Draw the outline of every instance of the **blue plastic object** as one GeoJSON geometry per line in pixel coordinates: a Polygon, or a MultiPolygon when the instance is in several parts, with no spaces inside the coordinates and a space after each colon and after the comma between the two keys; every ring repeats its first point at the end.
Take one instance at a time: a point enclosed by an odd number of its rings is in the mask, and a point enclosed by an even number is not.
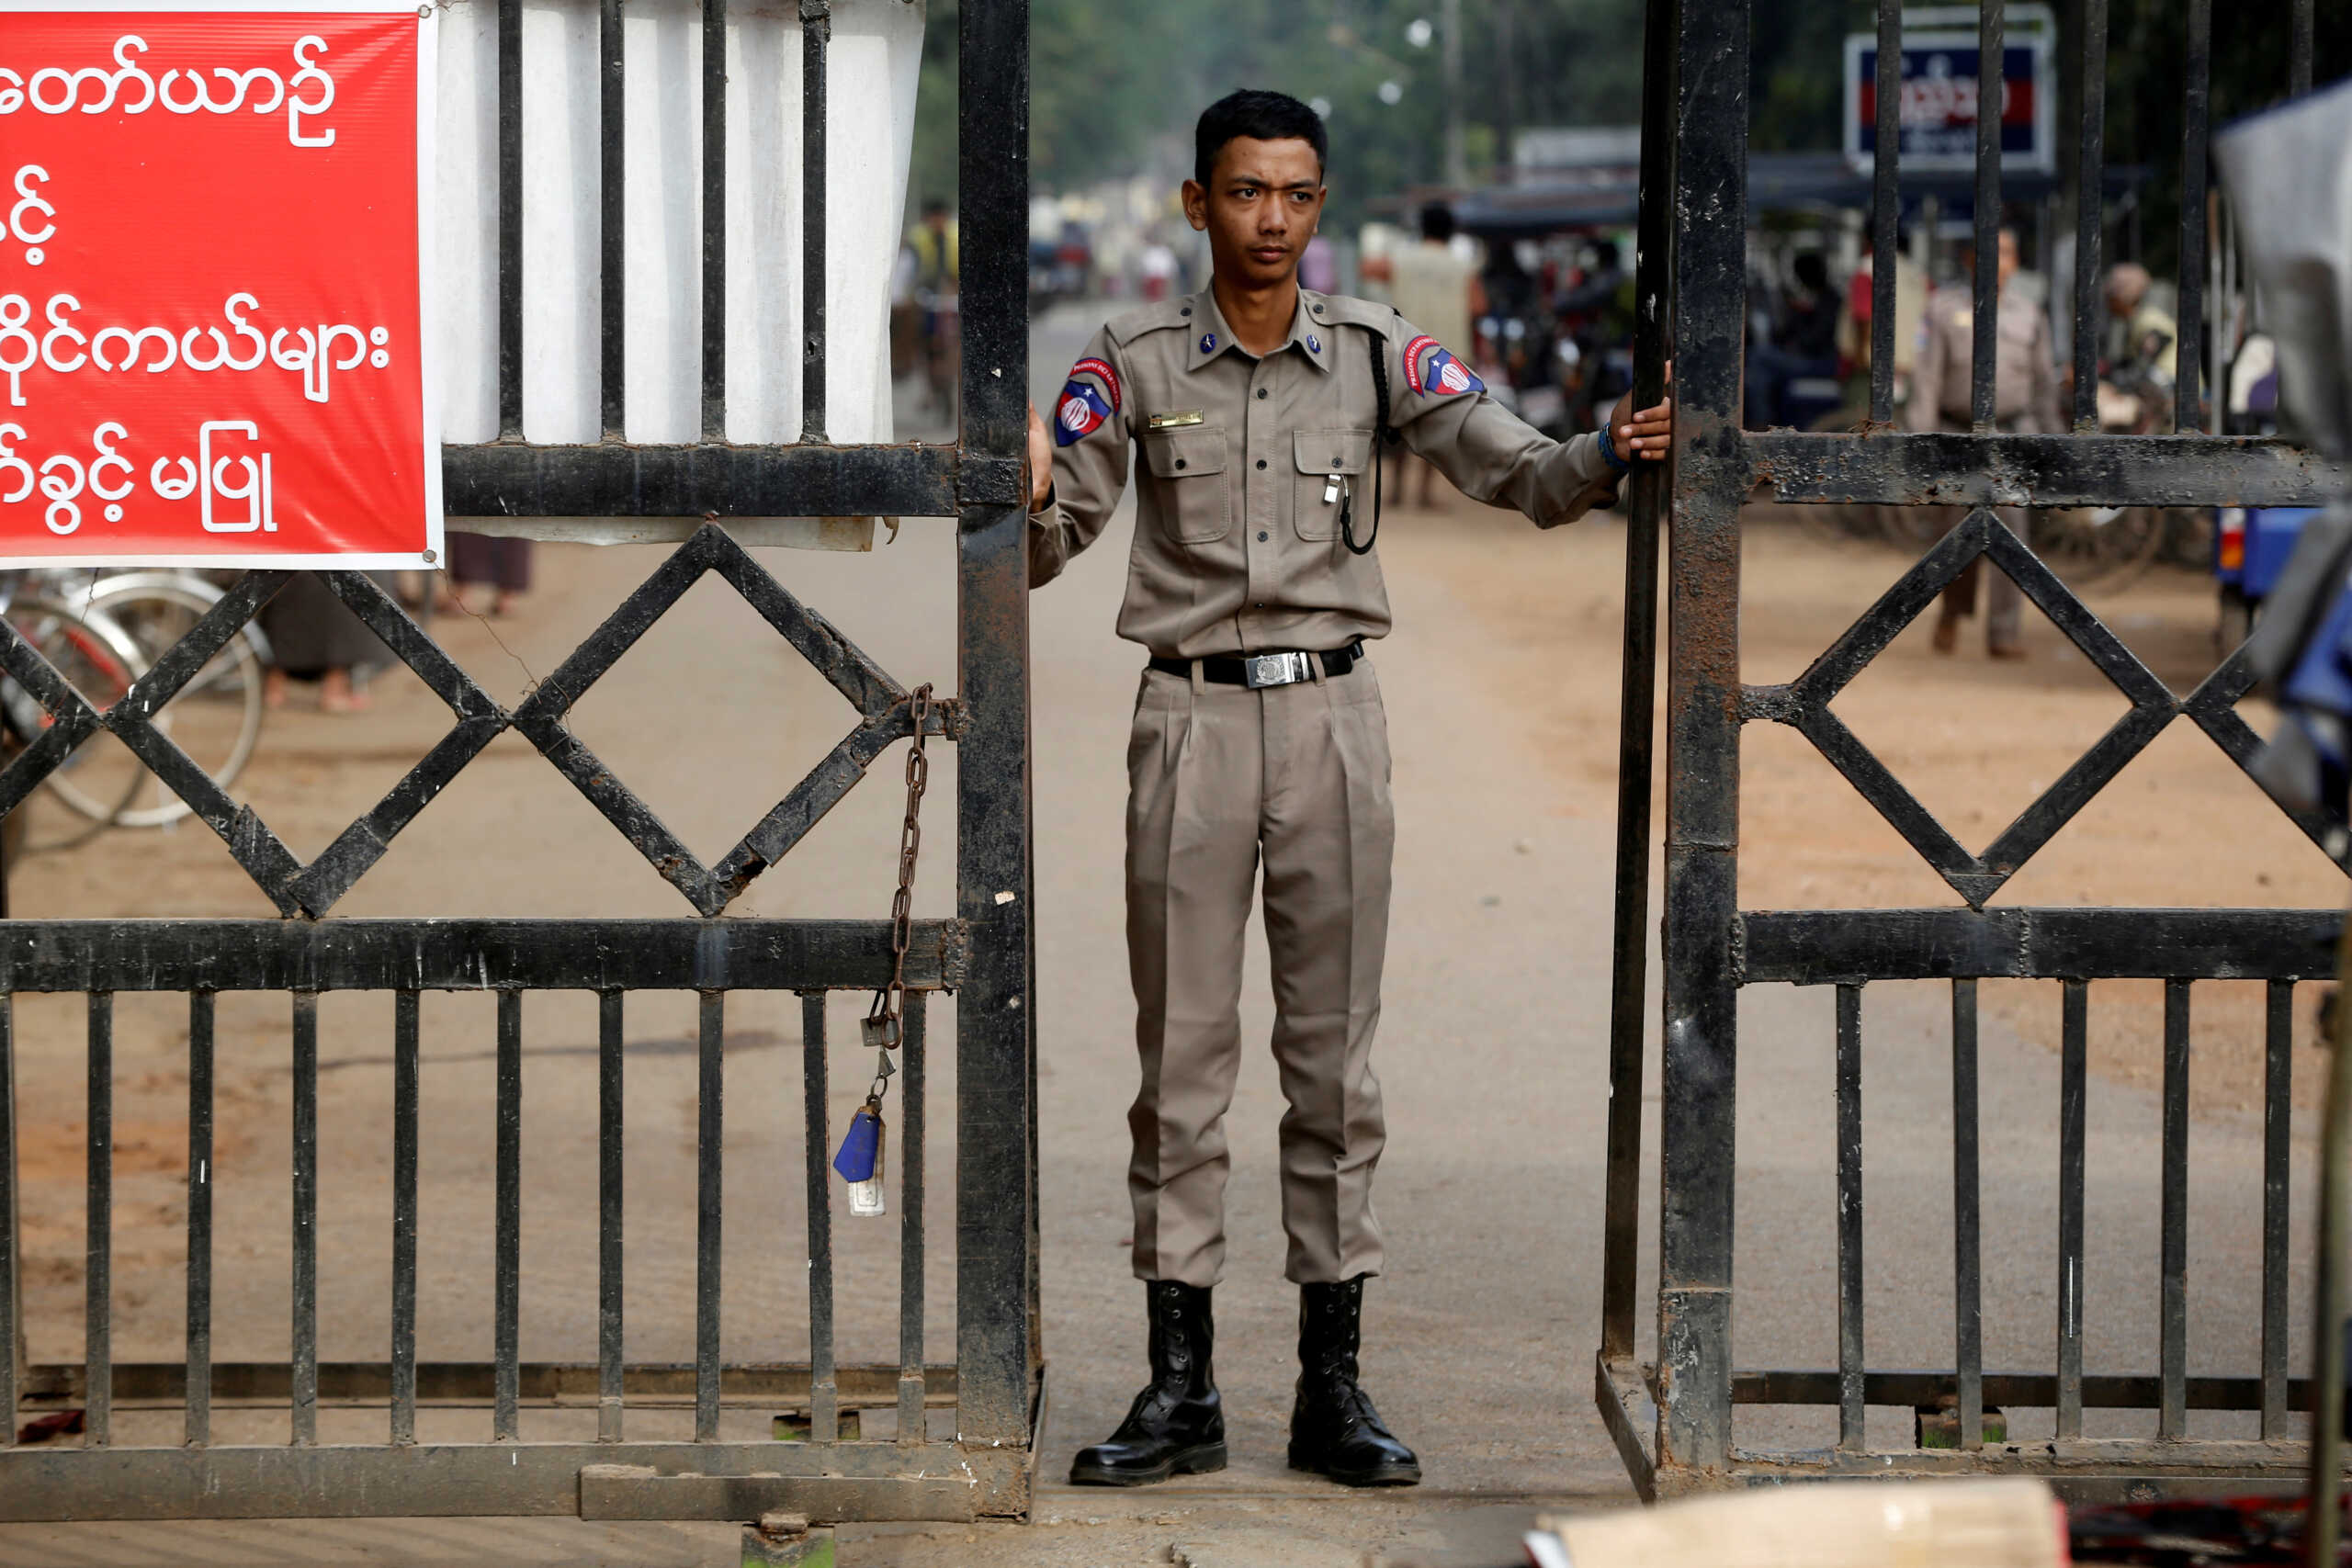
{"type": "Polygon", "coordinates": [[[878,1159],[881,1123],[878,1111],[870,1104],[860,1109],[854,1116],[832,1163],[834,1168],[845,1180],[854,1184],[873,1180],[878,1159]]]}

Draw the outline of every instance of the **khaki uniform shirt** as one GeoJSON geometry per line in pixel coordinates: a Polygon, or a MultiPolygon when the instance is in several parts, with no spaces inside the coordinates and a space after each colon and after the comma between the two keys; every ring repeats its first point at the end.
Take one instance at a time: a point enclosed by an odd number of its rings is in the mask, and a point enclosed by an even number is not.
{"type": "Polygon", "coordinates": [[[1569,522],[1615,497],[1616,478],[1592,433],[1558,444],[1534,431],[1490,398],[1474,375],[1385,306],[1303,290],[1287,340],[1261,361],[1236,344],[1208,290],[1125,314],[1099,331],[1057,406],[1053,499],[1029,520],[1031,586],[1051,581],[1106,525],[1126,485],[1130,445],[1137,450],[1138,510],[1119,634],[1160,657],[1192,659],[1291,649],[1327,651],[1386,634],[1392,619],[1375,552],[1358,557],[1341,540],[1342,501],[1352,502],[1351,529],[1360,544],[1372,535],[1376,401],[1371,344],[1380,335],[1392,427],[1470,497],[1519,510],[1544,528],[1569,522]]]}
{"type": "MultiPolygon", "coordinates": [[[[1997,307],[1994,416],[2001,428],[2026,433],[2060,434],[2066,428],[2060,419],[2052,333],[2045,310],[2013,289],[2002,292],[1997,307]]],[[[1972,418],[1973,302],[1965,288],[1938,290],[1929,299],[1923,319],[1910,398],[1905,408],[1906,423],[1914,431],[1968,427],[1972,418]]]]}

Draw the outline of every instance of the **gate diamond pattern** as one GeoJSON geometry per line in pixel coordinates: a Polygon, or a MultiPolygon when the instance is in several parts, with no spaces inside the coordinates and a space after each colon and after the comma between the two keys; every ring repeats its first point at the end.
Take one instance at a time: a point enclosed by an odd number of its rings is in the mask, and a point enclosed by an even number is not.
{"type": "MultiPolygon", "coordinates": [[[[2240,768],[2250,768],[2261,742],[2234,708],[2254,682],[2242,649],[2234,652],[2187,698],[2177,697],[2025,544],[1990,512],[1980,507],[1929,550],[1796,680],[1785,685],[1747,687],[1744,716],[1786,723],[1804,735],[1871,806],[1974,910],[1982,907],[2175,719],[2188,715],[2240,768]],[[2008,575],[2131,703],[2131,708],[1980,853],[1968,851],[1834,712],[1828,705],[1980,556],[2008,575]]],[[[2281,804],[2281,809],[2334,859],[2344,855],[2319,818],[2281,804]]]]}
{"type": "MultiPolygon", "coordinates": [[[[287,581],[286,571],[251,571],[111,707],[99,712],[5,621],[0,621],[0,668],[23,684],[56,722],[0,773],[0,815],[14,807],[101,729],[114,734],[222,839],[235,861],[284,915],[322,916],[380,859],[396,835],[502,732],[519,730],[704,917],[719,914],[837,805],[888,745],[912,735],[908,692],[820,614],[803,604],[716,524],[707,524],[668,558],[511,714],[453,661],[383,589],[361,572],[322,573],[330,588],[454,714],[454,727],[385,796],[306,866],[249,807],[238,805],[153,720],[287,581]],[[564,723],[576,703],[707,572],[720,576],[856,708],[860,719],[848,734],[713,868],[703,863],[564,723]]],[[[953,733],[955,704],[935,706],[932,732],[953,733]]]]}

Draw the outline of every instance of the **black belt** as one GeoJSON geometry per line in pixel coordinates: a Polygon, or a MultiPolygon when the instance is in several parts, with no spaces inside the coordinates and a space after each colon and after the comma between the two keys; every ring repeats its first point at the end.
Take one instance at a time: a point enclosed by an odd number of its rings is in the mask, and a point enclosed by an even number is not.
{"type": "MultiPolygon", "coordinates": [[[[1289,684],[1314,679],[1313,656],[1302,651],[1286,650],[1231,657],[1212,657],[1199,660],[1205,682],[1258,689],[1289,684]]],[[[1332,678],[1345,676],[1364,654],[1362,639],[1356,639],[1345,648],[1319,654],[1325,674],[1332,678]]],[[[1189,678],[1193,660],[1154,657],[1149,660],[1149,669],[1189,678]]]]}

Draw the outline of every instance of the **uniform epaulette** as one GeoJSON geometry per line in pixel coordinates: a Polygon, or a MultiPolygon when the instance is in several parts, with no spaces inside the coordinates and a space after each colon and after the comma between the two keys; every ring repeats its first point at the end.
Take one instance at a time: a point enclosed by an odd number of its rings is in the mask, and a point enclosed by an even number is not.
{"type": "Polygon", "coordinates": [[[1318,301],[1326,307],[1318,318],[1337,323],[1360,325],[1385,333],[1392,333],[1398,317],[1394,306],[1358,298],[1334,294],[1310,296],[1310,304],[1318,301]]]}
{"type": "Polygon", "coordinates": [[[1109,320],[1104,329],[1114,343],[1123,348],[1146,333],[1154,331],[1182,329],[1189,323],[1182,313],[1189,297],[1175,297],[1143,306],[1109,320]]]}

